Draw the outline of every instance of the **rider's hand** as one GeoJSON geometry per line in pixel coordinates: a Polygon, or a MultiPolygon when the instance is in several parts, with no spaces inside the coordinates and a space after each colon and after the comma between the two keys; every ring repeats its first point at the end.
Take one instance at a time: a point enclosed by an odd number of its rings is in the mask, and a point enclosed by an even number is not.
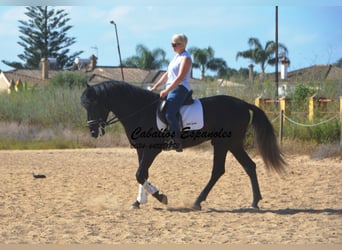
{"type": "Polygon", "coordinates": [[[156,85],[152,85],[154,86],[147,88],[151,91],[153,91],[157,90],[157,86],[156,85]]]}
{"type": "Polygon", "coordinates": [[[168,90],[164,89],[166,90],[162,90],[160,93],[160,98],[165,98],[168,94],[168,90]]]}

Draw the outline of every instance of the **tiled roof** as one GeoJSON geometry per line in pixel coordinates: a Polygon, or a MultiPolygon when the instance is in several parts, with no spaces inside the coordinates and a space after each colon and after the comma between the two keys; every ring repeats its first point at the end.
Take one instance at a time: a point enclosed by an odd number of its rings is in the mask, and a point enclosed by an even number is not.
{"type": "MultiPolygon", "coordinates": [[[[133,83],[143,83],[152,82],[154,82],[149,80],[155,80],[156,78],[160,72],[159,70],[142,70],[144,69],[135,68],[123,67],[123,71],[124,79],[126,82],[133,83]]],[[[119,67],[115,67],[97,66],[94,70],[86,72],[89,76],[90,81],[91,83],[95,83],[100,82],[106,80],[122,80],[121,68],[119,67]]]]}
{"type": "MultiPolygon", "coordinates": [[[[337,80],[341,80],[342,78],[342,68],[328,64],[326,65],[315,65],[308,67],[288,72],[287,77],[285,80],[287,82],[291,82],[312,81],[337,80]]],[[[266,75],[266,79],[274,80],[274,73],[270,73],[266,75]]],[[[279,81],[280,79],[280,69],[279,71],[279,81]]]]}
{"type": "Polygon", "coordinates": [[[301,81],[319,80],[323,80],[327,77],[332,66],[330,65],[316,65],[314,66],[313,66],[297,70],[289,72],[288,74],[288,78],[292,80],[301,81]]]}
{"type": "Polygon", "coordinates": [[[342,80],[342,68],[340,68],[342,67],[332,66],[328,75],[326,79],[329,80],[334,80],[338,79],[342,80]]]}
{"type": "MultiPolygon", "coordinates": [[[[123,67],[124,80],[127,82],[137,84],[152,83],[158,80],[164,71],[156,70],[145,70],[137,68],[131,68],[123,67]]],[[[41,70],[18,69],[18,70],[3,72],[6,77],[8,81],[12,81],[16,82],[20,80],[27,83],[32,86],[36,84],[42,85],[46,85],[48,83],[48,79],[43,80],[41,70]]],[[[103,81],[114,80],[122,80],[121,68],[119,67],[98,66],[94,70],[90,71],[81,71],[89,76],[89,83],[98,83],[103,81]]],[[[60,71],[49,70],[49,78],[54,77],[52,76],[60,71]]],[[[75,72],[80,72],[79,70],[75,72]]]]}
{"type": "MultiPolygon", "coordinates": [[[[26,82],[31,86],[32,86],[36,84],[45,85],[48,83],[48,79],[43,80],[42,78],[42,74],[41,70],[40,70],[39,70],[18,69],[18,70],[9,71],[7,72],[3,72],[8,80],[11,81],[18,82],[16,81],[21,80],[22,82],[26,82]]],[[[59,71],[50,70],[49,73],[49,78],[50,78],[59,71]]]]}

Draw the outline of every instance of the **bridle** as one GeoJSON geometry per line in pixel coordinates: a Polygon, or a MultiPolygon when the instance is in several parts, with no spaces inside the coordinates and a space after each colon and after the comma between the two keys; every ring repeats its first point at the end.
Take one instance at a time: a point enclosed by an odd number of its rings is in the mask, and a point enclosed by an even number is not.
{"type": "Polygon", "coordinates": [[[91,126],[97,124],[97,125],[103,127],[104,129],[104,127],[109,125],[114,124],[120,121],[118,117],[114,115],[112,118],[105,122],[101,120],[103,119],[97,120],[91,120],[87,121],[88,126],[91,126]]]}
{"type": "Polygon", "coordinates": [[[95,120],[95,119],[87,121],[87,127],[91,128],[93,125],[97,125],[98,127],[98,132],[100,136],[103,136],[104,134],[104,128],[109,125],[114,124],[120,121],[117,116],[114,115],[112,118],[106,121],[101,120],[103,119],[95,120]]]}
{"type": "Polygon", "coordinates": [[[90,127],[93,125],[97,125],[99,129],[99,135],[102,136],[103,134],[102,130],[103,131],[106,125],[107,126],[108,126],[124,120],[136,115],[155,103],[160,101],[160,99],[157,99],[152,102],[144,106],[140,109],[120,119],[114,114],[113,113],[113,117],[106,121],[104,121],[101,119],[97,120],[95,119],[87,121],[87,126],[90,127]]]}

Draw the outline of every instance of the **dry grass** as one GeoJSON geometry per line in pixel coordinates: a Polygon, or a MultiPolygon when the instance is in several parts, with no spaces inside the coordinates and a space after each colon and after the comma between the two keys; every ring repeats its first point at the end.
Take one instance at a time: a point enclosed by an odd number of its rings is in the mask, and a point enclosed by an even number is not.
{"type": "Polygon", "coordinates": [[[313,159],[317,159],[332,158],[342,159],[342,146],[338,144],[321,144],[323,145],[319,145],[316,151],[311,155],[313,159]]]}
{"type": "Polygon", "coordinates": [[[0,149],[30,149],[30,143],[34,149],[38,143],[43,149],[64,148],[68,148],[68,143],[70,148],[99,147],[128,146],[128,141],[123,133],[115,133],[115,127],[108,130],[109,135],[96,139],[90,138],[88,131],[82,130],[74,130],[57,125],[54,127],[46,128],[36,125],[21,124],[13,122],[0,122],[0,149]],[[8,147],[10,143],[12,147],[8,147]]]}
{"type": "MultiPolygon", "coordinates": [[[[0,122],[0,149],[47,149],[80,148],[92,148],[115,147],[129,147],[129,143],[128,140],[120,127],[111,127],[107,129],[107,133],[105,136],[95,139],[89,136],[88,131],[82,130],[73,130],[57,126],[53,128],[42,128],[38,126],[21,124],[10,122],[0,122]]],[[[334,144],[318,144],[313,141],[305,141],[293,139],[289,140],[285,138],[281,146],[282,152],[286,155],[307,155],[314,159],[335,158],[342,159],[342,148],[338,143],[334,144]]],[[[213,150],[209,141],[193,148],[202,152],[213,150]]],[[[257,153],[255,145],[248,145],[247,150],[253,155],[259,154],[257,153]]]]}

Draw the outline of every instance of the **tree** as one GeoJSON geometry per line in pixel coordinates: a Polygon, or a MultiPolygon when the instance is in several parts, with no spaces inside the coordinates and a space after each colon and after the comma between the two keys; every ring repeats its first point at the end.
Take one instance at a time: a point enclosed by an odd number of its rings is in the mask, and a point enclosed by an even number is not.
{"type": "Polygon", "coordinates": [[[124,60],[123,64],[127,66],[131,66],[136,67],[143,69],[160,69],[164,66],[167,66],[169,62],[166,58],[166,54],[165,51],[159,48],[155,49],[151,51],[145,46],[139,43],[136,47],[136,56],[131,56],[124,60]]]}
{"type": "Polygon", "coordinates": [[[227,65],[224,59],[220,58],[215,58],[214,55],[214,50],[209,46],[208,48],[202,49],[195,47],[189,48],[189,52],[193,55],[193,68],[199,68],[201,72],[201,79],[205,79],[205,73],[208,69],[213,71],[217,71],[218,75],[222,75],[227,69],[227,65]]]}
{"type": "MultiPolygon", "coordinates": [[[[249,43],[250,48],[249,50],[237,52],[236,59],[236,60],[240,57],[246,58],[251,60],[256,64],[260,64],[262,73],[262,79],[264,79],[266,65],[268,64],[271,65],[275,65],[276,61],[275,56],[276,47],[276,43],[274,41],[270,41],[266,42],[265,47],[262,47],[261,43],[260,42],[257,38],[249,38],[248,45],[249,43]]],[[[278,42],[278,50],[281,50],[280,51],[279,55],[284,56],[286,56],[288,52],[287,48],[282,44],[278,42]]]]}
{"type": "Polygon", "coordinates": [[[339,59],[339,61],[338,59],[334,65],[340,67],[342,67],[342,58],[339,59]]]}
{"type": "Polygon", "coordinates": [[[75,38],[67,36],[67,32],[73,27],[67,24],[70,20],[67,13],[63,10],[56,10],[47,6],[33,6],[29,7],[26,7],[27,11],[25,15],[29,17],[28,21],[19,20],[20,25],[19,27],[19,31],[22,35],[19,36],[20,40],[18,44],[24,48],[24,52],[17,57],[25,63],[3,61],[6,65],[16,68],[24,68],[35,69],[39,67],[40,60],[43,58],[55,58],[57,62],[57,68],[60,69],[71,66],[75,58],[83,52],[83,51],[74,52],[71,56],[68,55],[70,51],[68,48],[76,42],[75,38]]]}

